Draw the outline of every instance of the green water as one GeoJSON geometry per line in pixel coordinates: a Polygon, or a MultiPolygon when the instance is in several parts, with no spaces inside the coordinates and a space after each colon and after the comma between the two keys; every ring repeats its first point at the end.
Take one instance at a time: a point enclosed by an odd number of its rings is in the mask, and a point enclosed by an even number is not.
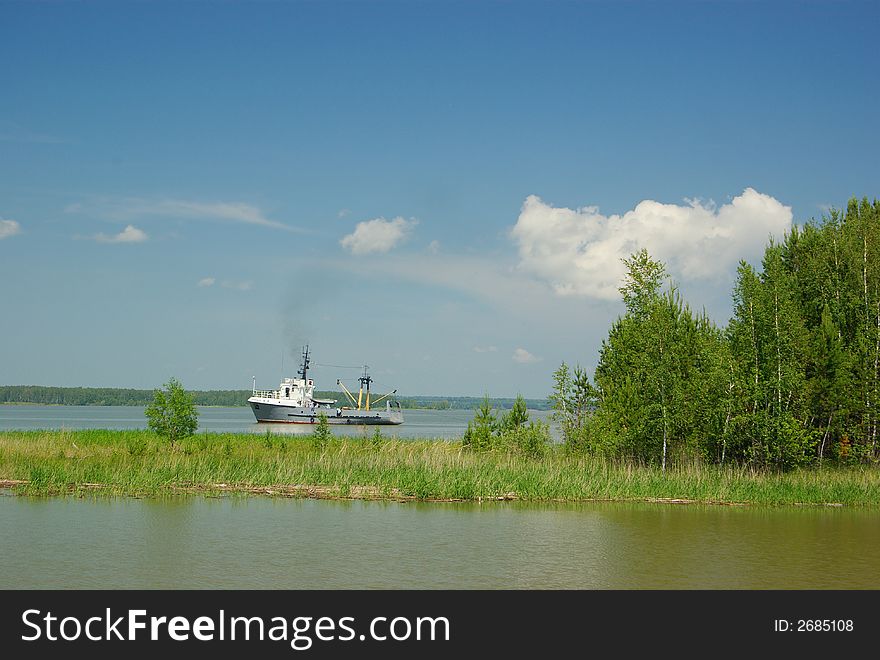
{"type": "Polygon", "coordinates": [[[0,588],[357,588],[712,589],[879,589],[880,581],[880,510],[835,508],[753,508],[602,503],[581,505],[455,504],[326,501],[254,498],[146,500],[124,499],[26,498],[0,495],[0,588]]]}

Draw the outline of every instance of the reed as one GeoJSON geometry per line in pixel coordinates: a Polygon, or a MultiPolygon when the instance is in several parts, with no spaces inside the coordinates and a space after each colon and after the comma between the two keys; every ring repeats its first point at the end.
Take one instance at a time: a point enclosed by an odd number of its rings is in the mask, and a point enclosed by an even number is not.
{"type": "Polygon", "coordinates": [[[172,447],[147,430],[64,430],[60,431],[0,431],[0,481],[17,492],[30,495],[97,494],[152,497],[190,492],[207,494],[248,493],[280,496],[372,499],[584,501],[591,500],[671,501],[728,504],[880,506],[880,471],[875,467],[826,468],[778,473],[758,472],[740,467],[716,467],[696,463],[667,470],[666,475],[654,467],[567,454],[556,447],[538,459],[504,451],[474,453],[449,440],[330,439],[319,443],[309,436],[233,434],[198,434],[172,447]]]}

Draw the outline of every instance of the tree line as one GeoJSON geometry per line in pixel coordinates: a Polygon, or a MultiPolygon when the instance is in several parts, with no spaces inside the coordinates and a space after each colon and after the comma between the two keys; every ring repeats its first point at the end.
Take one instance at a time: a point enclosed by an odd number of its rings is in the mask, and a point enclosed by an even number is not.
{"type": "MultiPolygon", "coordinates": [[[[142,406],[150,404],[154,398],[154,390],[118,388],[57,387],[8,385],[0,387],[0,403],[28,403],[48,405],[91,405],[110,406],[119,405],[142,406]]],[[[472,409],[482,401],[479,397],[408,396],[395,398],[404,409],[472,409]]],[[[190,392],[196,405],[203,406],[246,406],[252,390],[208,390],[190,392]]],[[[325,399],[335,399],[343,406],[348,400],[341,391],[317,391],[315,397],[325,399]]],[[[492,398],[494,407],[501,409],[512,409],[516,398],[492,398]]],[[[526,399],[530,409],[547,409],[549,404],[545,399],[526,399]]]]}
{"type": "MultiPolygon", "coordinates": [[[[0,386],[0,403],[28,403],[48,405],[88,405],[109,406],[120,405],[143,406],[153,402],[155,390],[120,388],[55,387],[39,386],[11,386],[0,386]]],[[[209,406],[233,406],[246,405],[247,398],[252,395],[250,390],[209,390],[190,392],[196,405],[209,406]]]]}
{"type": "Polygon", "coordinates": [[[563,364],[554,374],[554,391],[550,398],[568,449],[661,465],[694,460],[780,470],[826,462],[877,462],[880,388],[880,202],[852,199],[846,208],[793,228],[781,241],[767,243],[760,269],[741,261],[732,294],[733,314],[725,328],[715,325],[705,313],[692,310],[667,278],[665,267],[643,250],[626,259],[627,275],[621,290],[626,312],[613,323],[601,347],[592,381],[584,369],[563,364]]]}

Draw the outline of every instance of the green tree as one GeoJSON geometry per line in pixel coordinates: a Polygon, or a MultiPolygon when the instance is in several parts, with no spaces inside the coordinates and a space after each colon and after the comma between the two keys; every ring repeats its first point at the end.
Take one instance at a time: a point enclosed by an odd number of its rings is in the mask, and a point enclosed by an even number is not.
{"type": "Polygon", "coordinates": [[[839,435],[841,423],[847,412],[847,394],[852,387],[848,365],[847,355],[843,347],[843,341],[832,321],[829,307],[826,303],[822,313],[819,326],[813,330],[811,352],[807,368],[807,391],[811,415],[819,420],[820,425],[824,423],[817,454],[821,464],[830,440],[839,435]]]}
{"type": "Polygon", "coordinates": [[[646,316],[655,305],[660,295],[660,289],[667,276],[665,265],[661,262],[652,259],[645,248],[622,260],[627,269],[627,274],[624,284],[619,289],[626,307],[628,315],[638,318],[646,316]]]}
{"type": "Polygon", "coordinates": [[[764,354],[764,319],[759,317],[758,293],[761,285],[759,277],[751,265],[741,260],[738,269],[738,274],[733,293],[734,316],[730,321],[726,330],[726,339],[732,355],[732,378],[734,386],[734,401],[730,425],[736,440],[725,448],[729,457],[738,460],[744,460],[748,455],[755,456],[759,445],[763,442],[762,433],[763,426],[759,420],[765,415],[762,405],[764,384],[761,377],[764,354]]]}
{"type": "Polygon", "coordinates": [[[772,424],[768,458],[776,467],[785,468],[803,463],[809,451],[809,434],[802,423],[805,386],[805,359],[809,350],[802,311],[796,297],[797,281],[792,272],[791,255],[787,254],[786,245],[777,246],[772,242],[765,252],[763,282],[765,317],[771,324],[768,335],[769,361],[772,370],[768,380],[773,383],[769,407],[772,424]]]}
{"type": "Polygon", "coordinates": [[[553,419],[560,424],[565,445],[568,450],[580,450],[586,448],[589,417],[596,406],[596,392],[585,370],[577,364],[572,371],[564,361],[554,374],[554,389],[549,398],[553,413],[553,419]]]}
{"type": "Polygon", "coordinates": [[[812,461],[815,456],[814,448],[815,430],[809,409],[807,367],[811,360],[809,323],[811,302],[806,306],[800,292],[801,284],[810,277],[807,271],[813,269],[803,254],[803,246],[808,244],[815,250],[815,236],[794,230],[782,243],[770,242],[765,251],[760,274],[742,262],[734,295],[734,317],[730,322],[727,333],[734,362],[736,404],[731,424],[743,439],[736,448],[744,459],[757,466],[786,469],[812,461]]]}
{"type": "Polygon", "coordinates": [[[480,406],[475,409],[475,415],[473,420],[469,422],[463,437],[463,446],[475,451],[485,451],[494,447],[496,439],[496,434],[499,429],[499,424],[487,393],[482,400],[480,406]]]}
{"type": "Polygon", "coordinates": [[[718,398],[719,383],[724,381],[724,355],[722,335],[705,314],[696,315],[684,304],[674,286],[661,293],[660,286],[665,277],[665,267],[642,250],[625,261],[629,272],[620,290],[627,307],[625,315],[616,320],[601,348],[595,375],[596,410],[589,423],[589,449],[642,462],[659,463],[664,472],[671,458],[711,454],[714,438],[723,433],[724,403],[718,398]]]}
{"type": "Polygon", "coordinates": [[[563,432],[563,436],[567,442],[568,435],[569,411],[571,407],[571,396],[572,382],[570,370],[567,364],[563,361],[559,368],[553,373],[554,387],[552,392],[548,398],[553,411],[552,416],[554,420],[560,424],[563,432]]]}
{"type": "Polygon", "coordinates": [[[670,389],[670,338],[675,310],[667,308],[666,302],[659,290],[665,275],[665,268],[662,263],[652,260],[645,249],[624,260],[628,274],[619,290],[626,306],[626,313],[615,321],[601,348],[595,378],[599,401],[594,428],[597,433],[592,443],[595,448],[614,455],[624,455],[637,460],[653,462],[658,459],[665,466],[669,437],[669,421],[668,417],[670,389]]]}
{"type": "Polygon", "coordinates": [[[514,431],[527,423],[529,419],[526,402],[522,395],[518,394],[510,411],[502,415],[500,422],[501,431],[514,431]]]}
{"type": "Polygon", "coordinates": [[[145,410],[149,428],[161,437],[166,438],[172,446],[182,439],[194,434],[198,425],[198,413],[191,395],[185,391],[180,382],[172,377],[164,386],[165,390],[159,389],[155,390],[152,403],[147,406],[145,410]]]}

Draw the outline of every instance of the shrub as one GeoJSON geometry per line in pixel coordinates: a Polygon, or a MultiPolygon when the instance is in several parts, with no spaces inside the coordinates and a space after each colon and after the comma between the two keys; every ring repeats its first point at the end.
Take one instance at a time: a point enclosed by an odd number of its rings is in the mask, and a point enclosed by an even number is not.
{"type": "Polygon", "coordinates": [[[549,426],[541,421],[522,425],[504,435],[509,436],[509,442],[516,451],[530,457],[539,458],[544,456],[550,443],[550,437],[549,426]]]}
{"type": "Polygon", "coordinates": [[[384,440],[379,426],[377,426],[372,436],[372,440],[371,440],[373,448],[378,450],[383,446],[384,440]]]}
{"type": "Polygon", "coordinates": [[[319,449],[323,449],[332,436],[326,414],[321,411],[318,416],[318,421],[315,430],[312,435],[312,441],[314,446],[319,449]]]}
{"type": "Polygon", "coordinates": [[[191,395],[184,390],[180,382],[172,378],[165,385],[166,390],[157,389],[154,393],[154,400],[145,410],[149,428],[161,437],[166,438],[172,446],[178,441],[194,434],[198,425],[198,413],[191,395]]]}

